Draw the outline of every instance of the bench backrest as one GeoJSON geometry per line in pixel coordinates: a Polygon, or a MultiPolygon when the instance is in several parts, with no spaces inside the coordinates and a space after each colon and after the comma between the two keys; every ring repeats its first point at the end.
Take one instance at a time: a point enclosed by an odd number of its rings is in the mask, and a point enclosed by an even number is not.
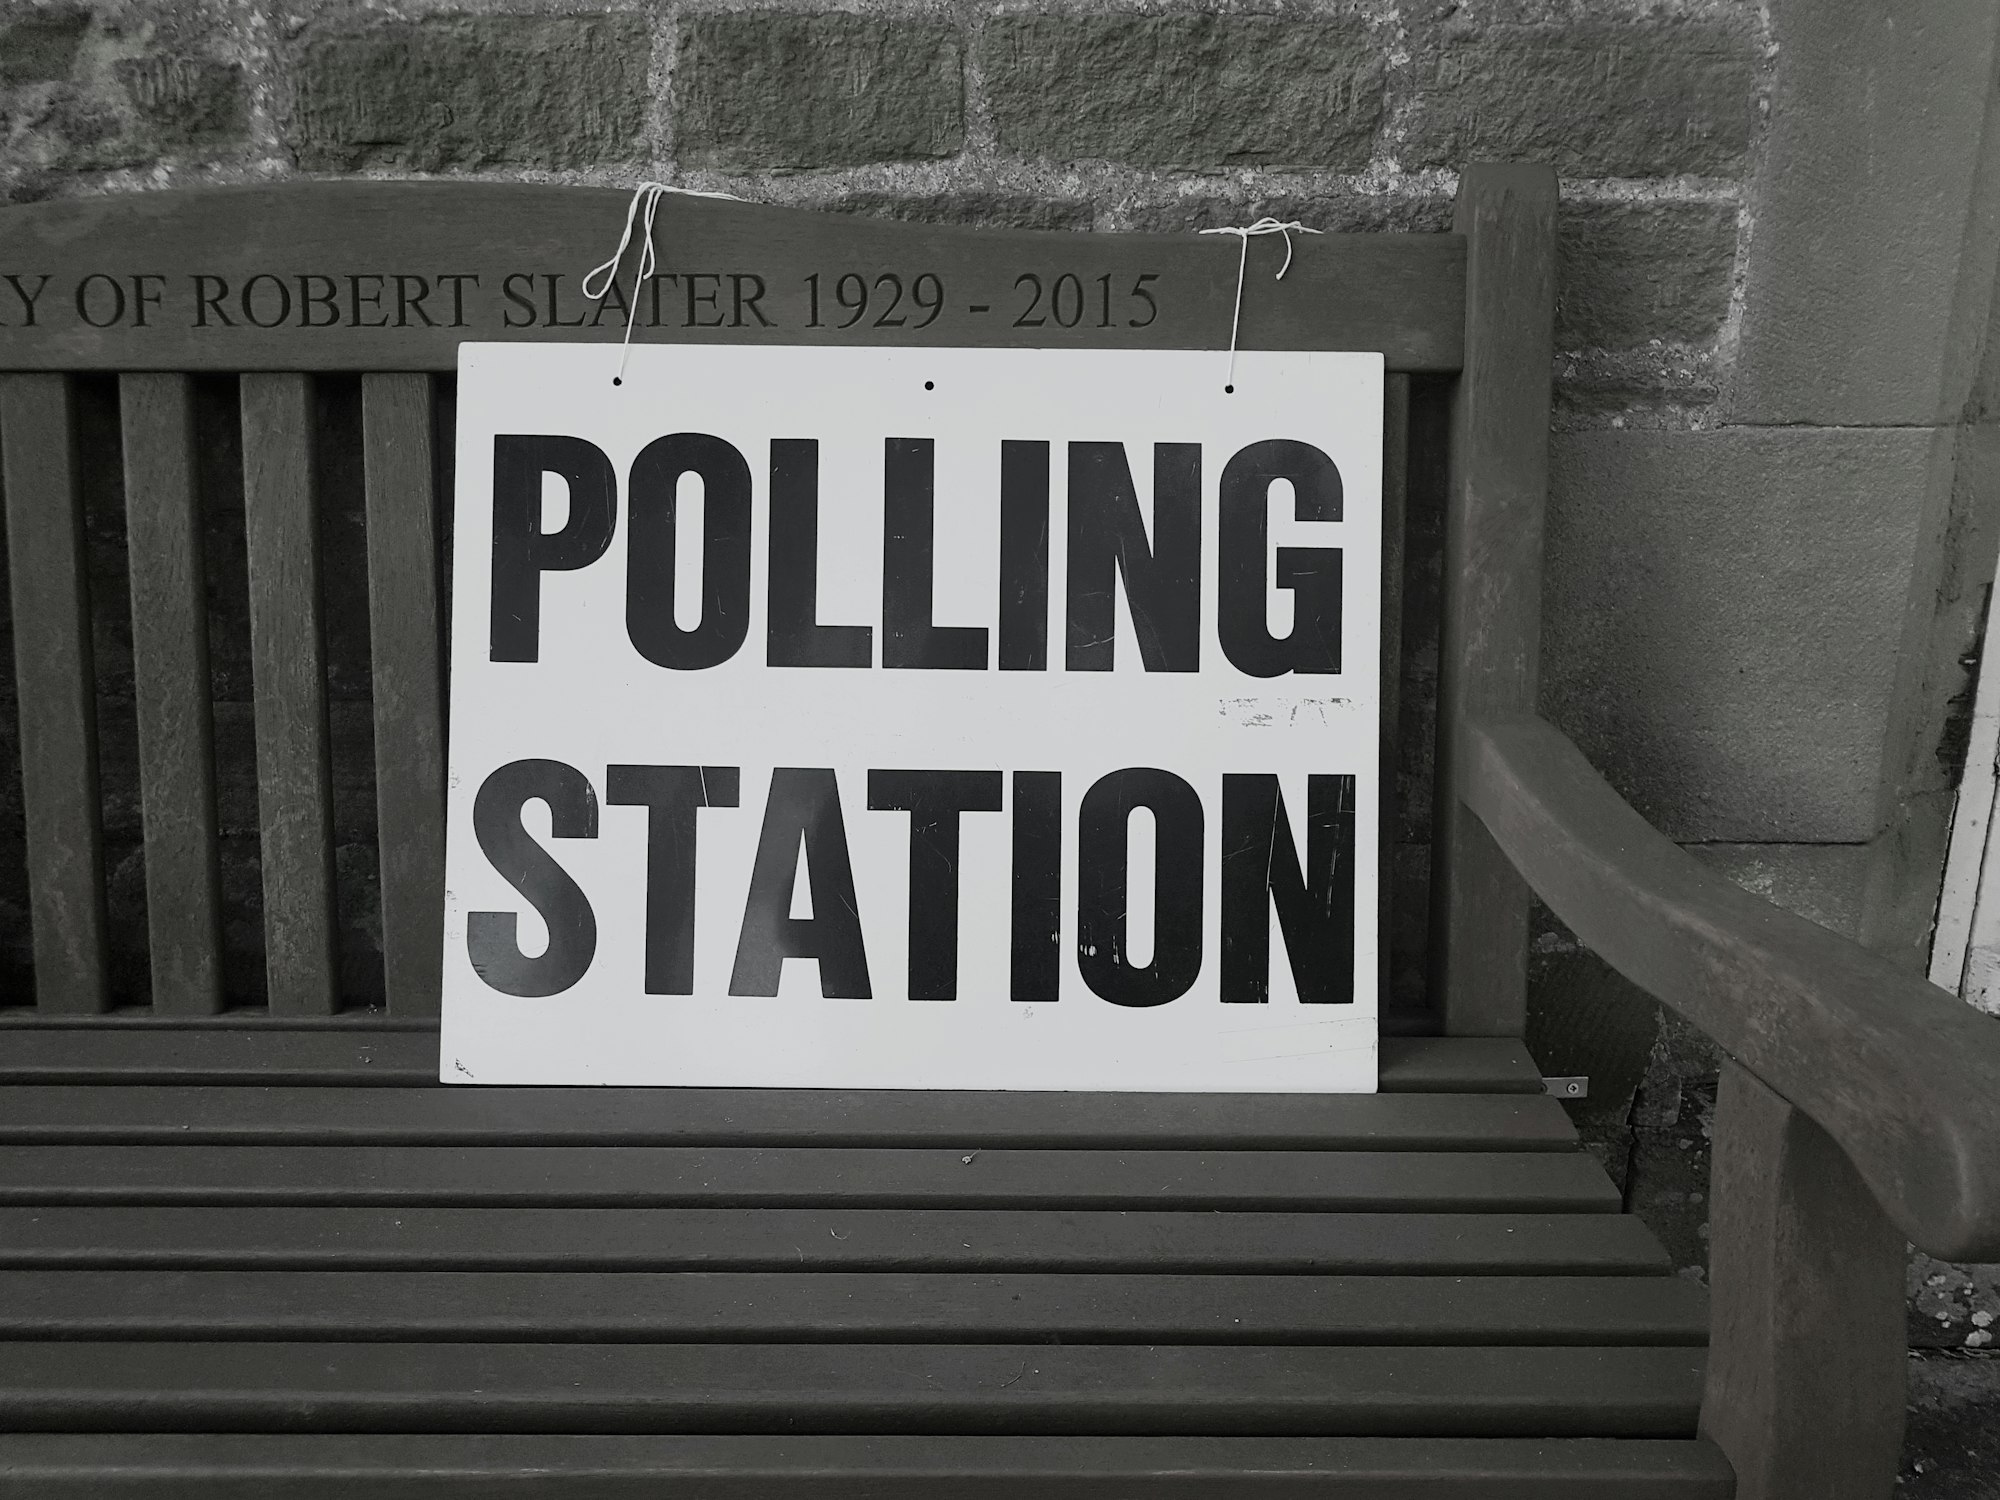
{"type": "MultiPolygon", "coordinates": [[[[611,246],[628,202],[624,192],[508,184],[319,183],[82,199],[0,211],[0,468],[7,533],[36,1014],[327,1017],[344,1011],[336,896],[335,780],[327,650],[330,620],[364,633],[372,725],[383,983],[389,1013],[420,1023],[437,1009],[443,845],[442,498],[449,486],[451,374],[462,339],[617,340],[625,309],[588,303],[578,281],[611,246]],[[149,976],[120,976],[107,933],[105,807],[86,539],[86,483],[95,465],[123,488],[149,976]],[[225,924],[210,628],[204,515],[241,485],[264,951],[257,1007],[226,971],[225,924]],[[324,495],[356,461],[366,546],[341,548],[324,495]]],[[[1429,628],[1404,636],[1404,590],[1439,560],[1429,1003],[1391,999],[1387,1028],[1517,1036],[1522,1028],[1526,892],[1455,794],[1455,732],[1466,710],[1533,706],[1551,361],[1554,177],[1540,168],[1483,167],[1464,174],[1453,234],[1298,237],[1283,287],[1268,286],[1278,247],[1257,245],[1240,318],[1243,348],[1381,350],[1390,372],[1385,440],[1385,856],[1395,864],[1397,780],[1421,799],[1429,747],[1393,743],[1403,681],[1428,682],[1429,628]],[[1404,508],[1412,463],[1444,474],[1442,543],[1405,550],[1404,508]]],[[[658,214],[659,273],[639,296],[637,337],[645,340],[1223,349],[1237,286],[1238,243],[1196,236],[1063,234],[897,223],[673,195],[658,214]]],[[[1429,740],[1429,692],[1399,715],[1409,738],[1429,740]]],[[[1384,897],[1411,885],[1385,868],[1384,897]]]]}

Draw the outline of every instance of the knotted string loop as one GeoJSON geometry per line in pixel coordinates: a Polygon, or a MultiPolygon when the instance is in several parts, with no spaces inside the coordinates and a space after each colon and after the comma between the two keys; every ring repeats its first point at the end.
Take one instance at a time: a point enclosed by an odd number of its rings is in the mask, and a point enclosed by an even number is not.
{"type": "Polygon", "coordinates": [[[619,364],[612,384],[620,386],[628,362],[640,291],[659,264],[654,242],[654,226],[660,200],[668,194],[702,198],[744,201],[726,192],[694,190],[647,180],[634,190],[618,245],[611,257],[585,275],[580,286],[585,297],[601,304],[616,284],[617,271],[633,238],[635,226],[641,228],[640,248],[619,364]],[[592,282],[601,277],[604,283],[593,292],[592,282]]]}
{"type": "Polygon", "coordinates": [[[1281,281],[1288,272],[1293,259],[1291,233],[1322,234],[1321,230],[1310,228],[1297,221],[1281,221],[1267,215],[1246,226],[1227,226],[1200,230],[1203,235],[1235,235],[1240,239],[1239,272],[1236,287],[1230,339],[1226,389],[1232,391],[1240,328],[1240,319],[1247,266],[1247,248],[1251,237],[1279,234],[1284,237],[1286,253],[1284,262],[1273,280],[1281,281]]]}

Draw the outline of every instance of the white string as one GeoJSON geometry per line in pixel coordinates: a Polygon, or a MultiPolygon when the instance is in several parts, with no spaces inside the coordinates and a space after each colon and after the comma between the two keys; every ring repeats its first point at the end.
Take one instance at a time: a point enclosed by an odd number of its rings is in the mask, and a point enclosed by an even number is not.
{"type": "Polygon", "coordinates": [[[1310,228],[1297,221],[1282,221],[1266,216],[1247,226],[1229,226],[1200,230],[1201,234],[1238,236],[1241,246],[1230,340],[1226,389],[1232,391],[1237,351],[1249,240],[1253,237],[1274,234],[1283,234],[1286,250],[1285,259],[1274,280],[1282,281],[1292,264],[1293,250],[1290,234],[1294,231],[1310,234],[1323,234],[1321,230],[1310,228]]]}
{"type": "Polygon", "coordinates": [[[640,291],[659,264],[654,243],[654,226],[660,200],[667,194],[735,201],[744,201],[727,192],[701,191],[649,181],[640,184],[633,193],[620,239],[612,257],[585,275],[580,286],[584,296],[601,304],[616,283],[616,274],[632,239],[643,206],[642,238],[618,369],[612,384],[621,385],[628,362],[640,291]],[[602,276],[603,284],[596,292],[591,291],[591,281],[602,276]]]}

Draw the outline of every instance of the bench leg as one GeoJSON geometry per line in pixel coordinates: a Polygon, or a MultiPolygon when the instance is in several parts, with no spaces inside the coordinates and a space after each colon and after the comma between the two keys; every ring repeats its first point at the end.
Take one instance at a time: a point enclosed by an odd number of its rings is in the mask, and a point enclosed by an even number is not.
{"type": "Polygon", "coordinates": [[[1904,1303],[1905,1244],[1836,1144],[1813,1122],[1741,1068],[1725,1062],[1715,1126],[1711,1213],[1712,1333],[1701,1430],[1721,1447],[1738,1472],[1737,1500],[1888,1500],[1894,1489],[1904,1425],[1907,1344],[1904,1303]]]}

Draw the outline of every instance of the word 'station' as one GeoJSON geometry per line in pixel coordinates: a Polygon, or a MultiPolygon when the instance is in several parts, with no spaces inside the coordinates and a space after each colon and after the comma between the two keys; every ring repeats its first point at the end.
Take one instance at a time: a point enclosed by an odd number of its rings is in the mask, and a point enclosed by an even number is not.
{"type": "Polygon", "coordinates": [[[1083,273],[1058,268],[1023,270],[1001,285],[961,296],[938,272],[922,270],[830,270],[780,278],[749,270],[677,270],[613,284],[601,301],[585,297],[576,275],[531,271],[270,271],[245,275],[95,271],[68,278],[52,272],[0,272],[0,329],[354,330],[432,328],[481,332],[642,328],[660,330],[721,329],[861,330],[926,330],[948,314],[978,325],[1051,331],[1149,328],[1160,316],[1159,272],[1083,273]]]}
{"type": "Polygon", "coordinates": [[[1226,394],[1212,354],[1039,350],[637,347],[620,385],[602,346],[466,344],[460,364],[442,1079],[461,1082],[1065,1089],[1362,1090],[1374,1088],[1382,359],[1373,355],[1246,353],[1226,394]]]}

